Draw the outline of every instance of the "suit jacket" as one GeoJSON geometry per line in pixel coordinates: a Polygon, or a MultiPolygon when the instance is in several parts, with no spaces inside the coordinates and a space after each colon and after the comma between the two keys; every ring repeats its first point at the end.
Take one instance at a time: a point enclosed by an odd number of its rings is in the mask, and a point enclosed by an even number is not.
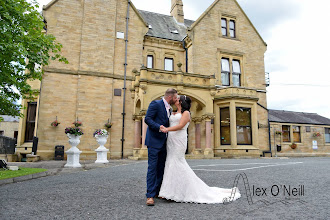
{"type": "Polygon", "coordinates": [[[163,125],[166,127],[169,127],[169,120],[165,106],[163,100],[156,100],[151,102],[148,108],[145,118],[145,122],[148,126],[146,135],[145,144],[145,145],[149,147],[153,147],[159,149],[163,146],[167,138],[167,134],[160,132],[160,126],[163,125]]]}

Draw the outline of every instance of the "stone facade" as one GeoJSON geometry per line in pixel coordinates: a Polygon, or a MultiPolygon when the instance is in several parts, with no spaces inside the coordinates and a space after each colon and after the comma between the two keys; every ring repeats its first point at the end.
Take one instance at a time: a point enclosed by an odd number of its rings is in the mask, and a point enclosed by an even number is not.
{"type": "Polygon", "coordinates": [[[0,122],[0,135],[12,138],[18,138],[16,137],[15,136],[15,132],[18,132],[19,124],[19,118],[17,117],[1,116],[4,117],[4,121],[0,122]]]}
{"type": "MultiPolygon", "coordinates": [[[[77,118],[82,121],[84,134],[78,147],[82,152],[81,159],[96,159],[95,150],[98,146],[92,135],[95,129],[102,128],[109,119],[113,125],[110,131],[109,139],[105,147],[110,149],[110,159],[131,157],[135,159],[148,157],[144,142],[147,125],[143,121],[149,104],[152,100],[159,99],[169,87],[177,88],[180,95],[188,95],[193,99],[191,111],[192,121],[188,130],[188,157],[202,158],[223,157],[259,157],[264,151],[269,149],[267,107],[264,62],[264,54],[267,46],[243,11],[235,0],[216,1],[189,27],[184,26],[182,0],[169,1],[172,7],[171,15],[177,19],[171,18],[184,38],[177,40],[178,36],[172,29],[173,39],[158,37],[152,32],[152,28],[143,15],[134,7],[133,3],[123,0],[99,0],[87,1],[55,0],[44,7],[43,14],[47,23],[47,34],[53,34],[63,45],[62,53],[69,61],[68,65],[55,62],[44,68],[45,72],[42,83],[33,87],[42,89],[40,95],[36,100],[38,107],[35,130],[35,135],[39,137],[38,154],[43,159],[53,159],[55,145],[64,145],[67,150],[69,146],[64,130],[66,126],[70,126],[77,118]],[[247,109],[250,115],[248,128],[251,132],[251,144],[238,144],[236,122],[238,120],[237,111],[242,108],[247,109]],[[237,60],[240,64],[240,86],[234,85],[232,75],[230,75],[230,84],[225,86],[221,78],[222,74],[221,59],[225,58],[231,61],[237,60]],[[220,131],[220,108],[228,107],[230,112],[230,145],[221,145],[222,135],[220,131]],[[223,36],[221,30],[222,26],[221,21],[222,17],[235,22],[235,37],[223,36]],[[173,59],[173,71],[164,70],[165,58],[173,59]],[[147,68],[147,55],[153,56],[153,68],[147,68]],[[124,138],[122,136],[124,102],[125,104],[125,115],[124,138]],[[62,124],[55,128],[49,125],[56,119],[62,124]],[[115,88],[121,91],[120,96],[115,95],[115,88]],[[126,91],[124,88],[125,70],[126,68],[126,91]],[[127,56],[125,61],[126,48],[127,56]],[[124,101],[124,91],[126,96],[124,101]]],[[[23,135],[25,130],[23,118],[20,123],[21,135],[19,145],[26,146],[23,135]]],[[[25,99],[22,104],[27,105],[25,99]]],[[[156,15],[160,17],[167,15],[156,15]]]]}

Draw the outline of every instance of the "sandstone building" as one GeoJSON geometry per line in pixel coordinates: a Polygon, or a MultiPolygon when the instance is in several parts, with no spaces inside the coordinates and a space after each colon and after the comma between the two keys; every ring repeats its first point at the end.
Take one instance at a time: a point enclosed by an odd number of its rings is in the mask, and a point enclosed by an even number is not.
{"type": "Polygon", "coordinates": [[[47,34],[53,34],[63,45],[62,53],[69,61],[69,65],[53,62],[44,68],[45,72],[42,82],[31,82],[34,88],[40,88],[40,96],[33,102],[24,101],[26,118],[20,121],[20,132],[18,140],[18,151],[32,148],[31,135],[39,137],[38,152],[42,159],[53,159],[55,145],[64,145],[69,148],[68,139],[64,133],[64,129],[77,119],[82,122],[84,134],[78,147],[82,152],[81,159],[95,159],[97,144],[92,135],[95,129],[103,128],[105,123],[109,121],[113,124],[106,147],[110,149],[110,158],[132,157],[137,159],[147,157],[147,151],[144,142],[147,127],[143,120],[150,101],[161,98],[167,88],[172,87],[177,89],[181,95],[188,95],[193,99],[191,112],[192,118],[188,133],[188,156],[201,158],[245,156],[250,157],[259,157],[263,152],[269,150],[269,133],[264,61],[264,56],[267,46],[236,0],[217,0],[195,21],[185,19],[182,0],[170,0],[171,8],[170,16],[136,9],[132,1],[122,0],[92,0],[88,1],[68,0],[54,0],[42,9],[47,25],[47,34]],[[49,125],[56,119],[62,124],[54,128],[49,125]]]}

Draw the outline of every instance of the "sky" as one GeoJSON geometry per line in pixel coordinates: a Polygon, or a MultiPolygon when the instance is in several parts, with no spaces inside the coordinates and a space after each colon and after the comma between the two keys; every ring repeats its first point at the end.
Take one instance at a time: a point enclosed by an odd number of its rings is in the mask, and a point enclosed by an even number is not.
{"type": "MultiPolygon", "coordinates": [[[[265,72],[269,72],[270,76],[270,85],[267,89],[267,100],[268,108],[272,109],[293,111],[315,113],[330,118],[330,72],[325,66],[329,62],[330,42],[330,28],[328,24],[330,20],[330,13],[327,12],[330,7],[330,2],[322,0],[237,0],[240,5],[267,44],[267,51],[265,54],[265,72]]],[[[186,19],[197,20],[200,15],[215,1],[213,0],[183,0],[184,14],[186,19]]],[[[132,0],[133,4],[139,9],[164,14],[170,14],[171,0],[132,0]]],[[[52,0],[38,0],[40,5],[45,5],[52,0]]]]}

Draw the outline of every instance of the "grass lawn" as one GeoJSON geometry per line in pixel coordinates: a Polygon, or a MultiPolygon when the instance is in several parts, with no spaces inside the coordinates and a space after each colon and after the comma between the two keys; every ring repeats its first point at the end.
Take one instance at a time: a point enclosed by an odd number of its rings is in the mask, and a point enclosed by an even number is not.
{"type": "Polygon", "coordinates": [[[47,169],[37,168],[29,168],[19,167],[19,170],[14,171],[10,170],[6,170],[0,169],[0,180],[2,179],[6,179],[15,177],[28,175],[31,174],[43,172],[48,170],[47,169]]]}

